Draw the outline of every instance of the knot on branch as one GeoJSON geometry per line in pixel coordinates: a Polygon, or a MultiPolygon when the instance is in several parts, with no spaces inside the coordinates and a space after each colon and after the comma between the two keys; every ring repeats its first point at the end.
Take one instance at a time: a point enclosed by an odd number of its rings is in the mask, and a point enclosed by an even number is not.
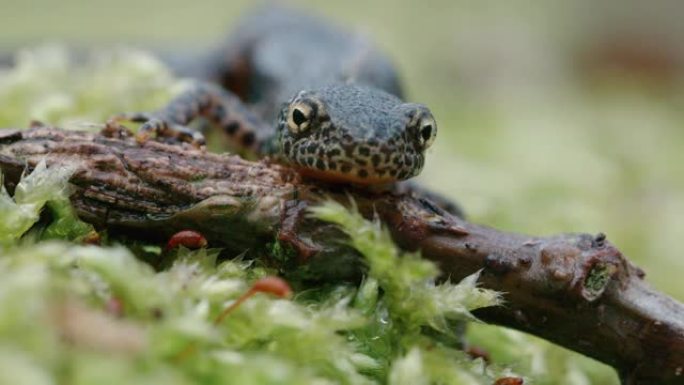
{"type": "Polygon", "coordinates": [[[621,252],[606,240],[605,234],[600,233],[595,236],[584,234],[578,235],[575,243],[563,241],[551,242],[543,246],[540,253],[540,263],[552,286],[559,290],[566,291],[576,298],[591,302],[598,300],[613,281],[618,283],[635,272],[633,267],[628,264],[621,252]]]}

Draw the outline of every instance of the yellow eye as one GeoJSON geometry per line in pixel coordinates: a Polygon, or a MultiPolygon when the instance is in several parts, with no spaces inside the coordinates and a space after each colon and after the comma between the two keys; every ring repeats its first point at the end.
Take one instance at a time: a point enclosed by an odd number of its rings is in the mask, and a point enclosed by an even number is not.
{"type": "Polygon", "coordinates": [[[292,104],[289,109],[287,122],[289,130],[294,134],[298,134],[303,132],[307,130],[310,126],[313,113],[313,109],[310,105],[305,103],[300,102],[292,104]]]}
{"type": "Polygon", "coordinates": [[[437,126],[435,120],[430,116],[425,116],[420,119],[418,126],[418,138],[419,142],[424,149],[429,148],[433,143],[436,137],[437,130],[437,126]]]}

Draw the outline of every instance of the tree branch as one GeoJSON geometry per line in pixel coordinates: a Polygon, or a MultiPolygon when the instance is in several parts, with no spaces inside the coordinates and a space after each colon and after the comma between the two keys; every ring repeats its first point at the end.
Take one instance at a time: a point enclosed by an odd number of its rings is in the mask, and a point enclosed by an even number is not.
{"type": "Polygon", "coordinates": [[[320,279],[353,279],[362,272],[357,253],[341,242],[339,229],[306,215],[306,208],[331,197],[349,206],[351,196],[365,217],[379,217],[389,229],[400,246],[408,250],[420,250],[423,256],[439,263],[444,273],[457,280],[483,268],[482,286],[505,292],[506,306],[478,310],[477,316],[486,321],[529,332],[616,367],[624,384],[684,383],[684,305],[650,288],[643,280],[644,273],[628,261],[603,235],[573,234],[539,237],[507,233],[471,223],[447,213],[429,201],[407,193],[373,192],[310,183],[288,168],[266,162],[249,162],[234,156],[225,156],[154,142],[139,145],[123,131],[102,135],[66,131],[42,126],[23,131],[0,130],[0,165],[6,177],[5,183],[11,191],[25,167],[31,168],[44,158],[51,164],[75,164],[79,167],[71,180],[74,187],[72,201],[81,218],[109,231],[150,239],[165,239],[176,231],[191,228],[202,232],[211,243],[239,253],[249,248],[251,253],[272,256],[279,253],[264,248],[276,240],[297,258],[274,263],[296,263],[305,274],[320,279]]]}

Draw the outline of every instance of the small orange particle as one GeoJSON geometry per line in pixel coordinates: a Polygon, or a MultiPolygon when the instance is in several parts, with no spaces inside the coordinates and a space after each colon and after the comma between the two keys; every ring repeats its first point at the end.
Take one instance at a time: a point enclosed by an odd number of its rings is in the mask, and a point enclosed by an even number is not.
{"type": "Polygon", "coordinates": [[[215,320],[214,324],[218,324],[229,314],[233,311],[241,304],[249,298],[259,292],[271,294],[281,298],[291,297],[292,291],[288,283],[281,278],[274,276],[267,276],[255,281],[250,289],[237,299],[229,306],[223,310],[215,320]]]}
{"type": "Polygon", "coordinates": [[[268,276],[255,281],[250,291],[269,293],[274,295],[278,297],[284,298],[288,297],[292,294],[292,290],[287,282],[281,278],[274,276],[268,276]]]}
{"type": "Polygon", "coordinates": [[[482,348],[481,347],[472,345],[468,347],[465,351],[472,359],[482,358],[484,362],[488,364],[491,363],[491,358],[489,352],[482,348]]]}
{"type": "Polygon", "coordinates": [[[522,385],[525,383],[524,382],[523,378],[519,377],[501,377],[494,382],[494,385],[522,385]]]}
{"type": "Polygon", "coordinates": [[[173,249],[181,245],[189,249],[198,249],[204,247],[206,247],[208,243],[205,237],[201,233],[191,230],[183,230],[173,235],[169,240],[166,246],[165,250],[168,251],[173,249]]]}
{"type": "Polygon", "coordinates": [[[100,235],[99,233],[95,231],[91,231],[82,238],[82,240],[83,244],[92,245],[100,245],[102,240],[100,235]]]}

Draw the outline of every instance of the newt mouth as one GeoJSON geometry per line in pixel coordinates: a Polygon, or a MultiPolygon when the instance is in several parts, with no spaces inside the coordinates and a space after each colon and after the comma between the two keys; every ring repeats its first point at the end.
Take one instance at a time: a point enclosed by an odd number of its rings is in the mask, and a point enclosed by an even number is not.
{"type": "Polygon", "coordinates": [[[368,173],[368,171],[364,169],[358,170],[353,170],[348,173],[345,173],[337,171],[326,171],[299,166],[295,169],[305,178],[310,178],[330,183],[340,184],[345,183],[363,185],[374,185],[394,183],[400,180],[387,174],[380,176],[374,173],[368,173]],[[360,171],[362,176],[357,175],[360,171]]]}

